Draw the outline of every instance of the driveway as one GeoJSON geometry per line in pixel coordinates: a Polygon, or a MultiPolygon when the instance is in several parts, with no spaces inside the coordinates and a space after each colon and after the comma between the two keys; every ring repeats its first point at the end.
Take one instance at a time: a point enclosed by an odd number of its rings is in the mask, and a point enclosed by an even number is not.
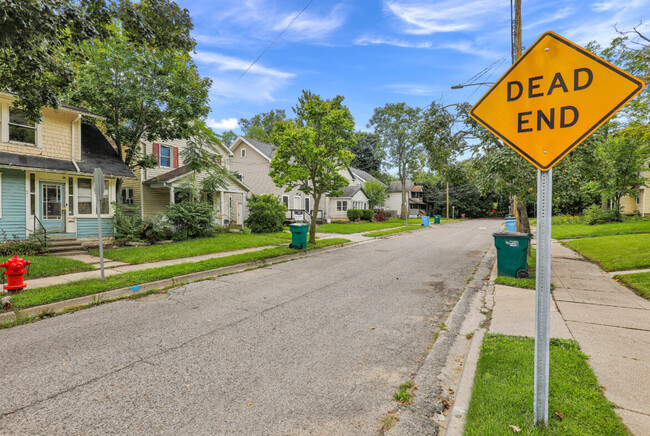
{"type": "Polygon", "coordinates": [[[242,273],[196,283],[134,301],[120,301],[10,329],[0,331],[0,434],[262,434],[377,434],[380,418],[395,406],[392,396],[399,385],[417,373],[439,328],[486,249],[492,244],[492,232],[501,228],[501,220],[472,220],[428,228],[242,273]]]}

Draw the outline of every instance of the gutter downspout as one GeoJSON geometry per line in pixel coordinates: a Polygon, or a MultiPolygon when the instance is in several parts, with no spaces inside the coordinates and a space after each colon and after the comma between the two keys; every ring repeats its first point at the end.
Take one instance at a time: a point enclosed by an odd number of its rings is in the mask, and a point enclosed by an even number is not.
{"type": "Polygon", "coordinates": [[[72,135],[71,156],[71,160],[77,172],[81,172],[76,162],[75,157],[76,140],[75,129],[75,124],[81,119],[82,115],[78,113],[77,117],[73,120],[71,125],[72,129],[72,135]]]}

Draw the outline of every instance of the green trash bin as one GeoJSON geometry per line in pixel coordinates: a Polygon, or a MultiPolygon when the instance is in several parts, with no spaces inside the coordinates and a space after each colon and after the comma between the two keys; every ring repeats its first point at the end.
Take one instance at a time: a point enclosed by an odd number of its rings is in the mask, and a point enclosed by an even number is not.
{"type": "Polygon", "coordinates": [[[440,224],[440,222],[441,216],[439,215],[434,215],[434,224],[440,224]]]}
{"type": "Polygon", "coordinates": [[[295,224],[291,224],[289,225],[292,236],[292,241],[289,246],[290,248],[301,249],[306,249],[307,245],[308,239],[309,224],[305,223],[297,223],[295,224]]]}
{"type": "Polygon", "coordinates": [[[501,232],[493,233],[494,240],[497,251],[497,259],[498,275],[520,278],[528,278],[527,266],[528,244],[533,235],[524,233],[512,232],[501,232]]]}

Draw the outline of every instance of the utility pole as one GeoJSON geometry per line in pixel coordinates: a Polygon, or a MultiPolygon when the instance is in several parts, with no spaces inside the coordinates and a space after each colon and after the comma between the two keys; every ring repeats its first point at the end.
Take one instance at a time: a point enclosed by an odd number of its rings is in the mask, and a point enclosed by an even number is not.
{"type": "Polygon", "coordinates": [[[449,184],[450,183],[446,182],[446,218],[448,221],[449,217],[449,184]]]}
{"type": "MultiPolygon", "coordinates": [[[[512,65],[518,60],[522,53],[522,38],[521,15],[521,0],[511,0],[511,45],[512,65]]],[[[521,231],[523,226],[522,226],[517,207],[517,196],[515,195],[512,199],[512,213],[516,220],[517,226],[517,231],[521,231]]]]}

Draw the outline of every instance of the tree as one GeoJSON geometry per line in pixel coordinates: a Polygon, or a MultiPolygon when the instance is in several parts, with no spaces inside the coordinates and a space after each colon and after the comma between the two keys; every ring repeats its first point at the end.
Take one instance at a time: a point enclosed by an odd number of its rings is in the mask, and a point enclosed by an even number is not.
{"type": "Polygon", "coordinates": [[[267,143],[272,143],[272,132],[275,123],[286,119],[286,115],[285,110],[281,109],[268,111],[270,112],[257,114],[249,119],[241,118],[239,121],[240,127],[244,136],[267,143]]]}
{"type": "Polygon", "coordinates": [[[407,207],[406,180],[411,167],[415,163],[422,148],[419,142],[419,124],[421,120],[421,109],[408,106],[404,103],[390,103],[380,108],[375,108],[373,115],[369,122],[367,127],[374,127],[374,133],[380,137],[387,156],[386,165],[397,167],[399,179],[402,186],[402,199],[401,218],[405,220],[408,213],[407,207]]]}
{"type": "MultiPolygon", "coordinates": [[[[350,144],[354,142],[354,121],[347,107],[342,104],[344,99],[341,95],[324,101],[320,96],[304,90],[298,100],[297,106],[293,108],[295,119],[276,122],[272,134],[272,141],[277,147],[272,161],[270,175],[277,186],[284,187],[288,191],[296,187],[305,194],[312,195],[314,199],[314,210],[318,211],[323,195],[335,196],[340,194],[342,188],[348,185],[348,181],[338,173],[341,168],[348,168],[353,157],[349,150],[350,144]]],[[[310,226],[309,243],[315,243],[316,220],[314,216],[310,226]]]]}
{"type": "Polygon", "coordinates": [[[76,2],[65,0],[22,0],[18,1],[0,0],[0,91],[13,93],[17,95],[14,106],[22,110],[29,120],[36,122],[41,120],[41,111],[43,107],[57,108],[62,95],[66,93],[74,81],[74,70],[67,60],[68,56],[81,42],[99,36],[102,30],[102,24],[108,22],[109,10],[104,0],[91,0],[76,2]]]}
{"type": "Polygon", "coordinates": [[[383,151],[381,147],[381,142],[379,136],[373,133],[357,131],[356,134],[357,141],[351,146],[350,150],[355,156],[351,164],[351,166],[373,174],[379,173],[381,171],[381,167],[383,156],[383,151]]]}
{"type": "Polygon", "coordinates": [[[232,145],[238,136],[234,131],[230,130],[226,131],[224,131],[221,135],[221,142],[225,145],[229,147],[232,145]]]}
{"type": "Polygon", "coordinates": [[[364,184],[364,191],[368,197],[370,208],[381,207],[383,206],[388,196],[386,186],[374,180],[370,180],[364,184]]]}
{"type": "Polygon", "coordinates": [[[111,36],[103,40],[85,44],[83,49],[88,61],[79,66],[78,85],[72,100],[83,104],[95,113],[104,116],[103,126],[107,135],[115,142],[119,154],[130,167],[151,167],[154,163],[150,156],[142,156],[139,145],[142,140],[153,141],[159,139],[189,138],[197,120],[208,114],[208,93],[211,83],[210,79],[201,78],[188,52],[181,50],[160,50],[131,42],[121,27],[114,23],[111,27],[111,36]]]}

